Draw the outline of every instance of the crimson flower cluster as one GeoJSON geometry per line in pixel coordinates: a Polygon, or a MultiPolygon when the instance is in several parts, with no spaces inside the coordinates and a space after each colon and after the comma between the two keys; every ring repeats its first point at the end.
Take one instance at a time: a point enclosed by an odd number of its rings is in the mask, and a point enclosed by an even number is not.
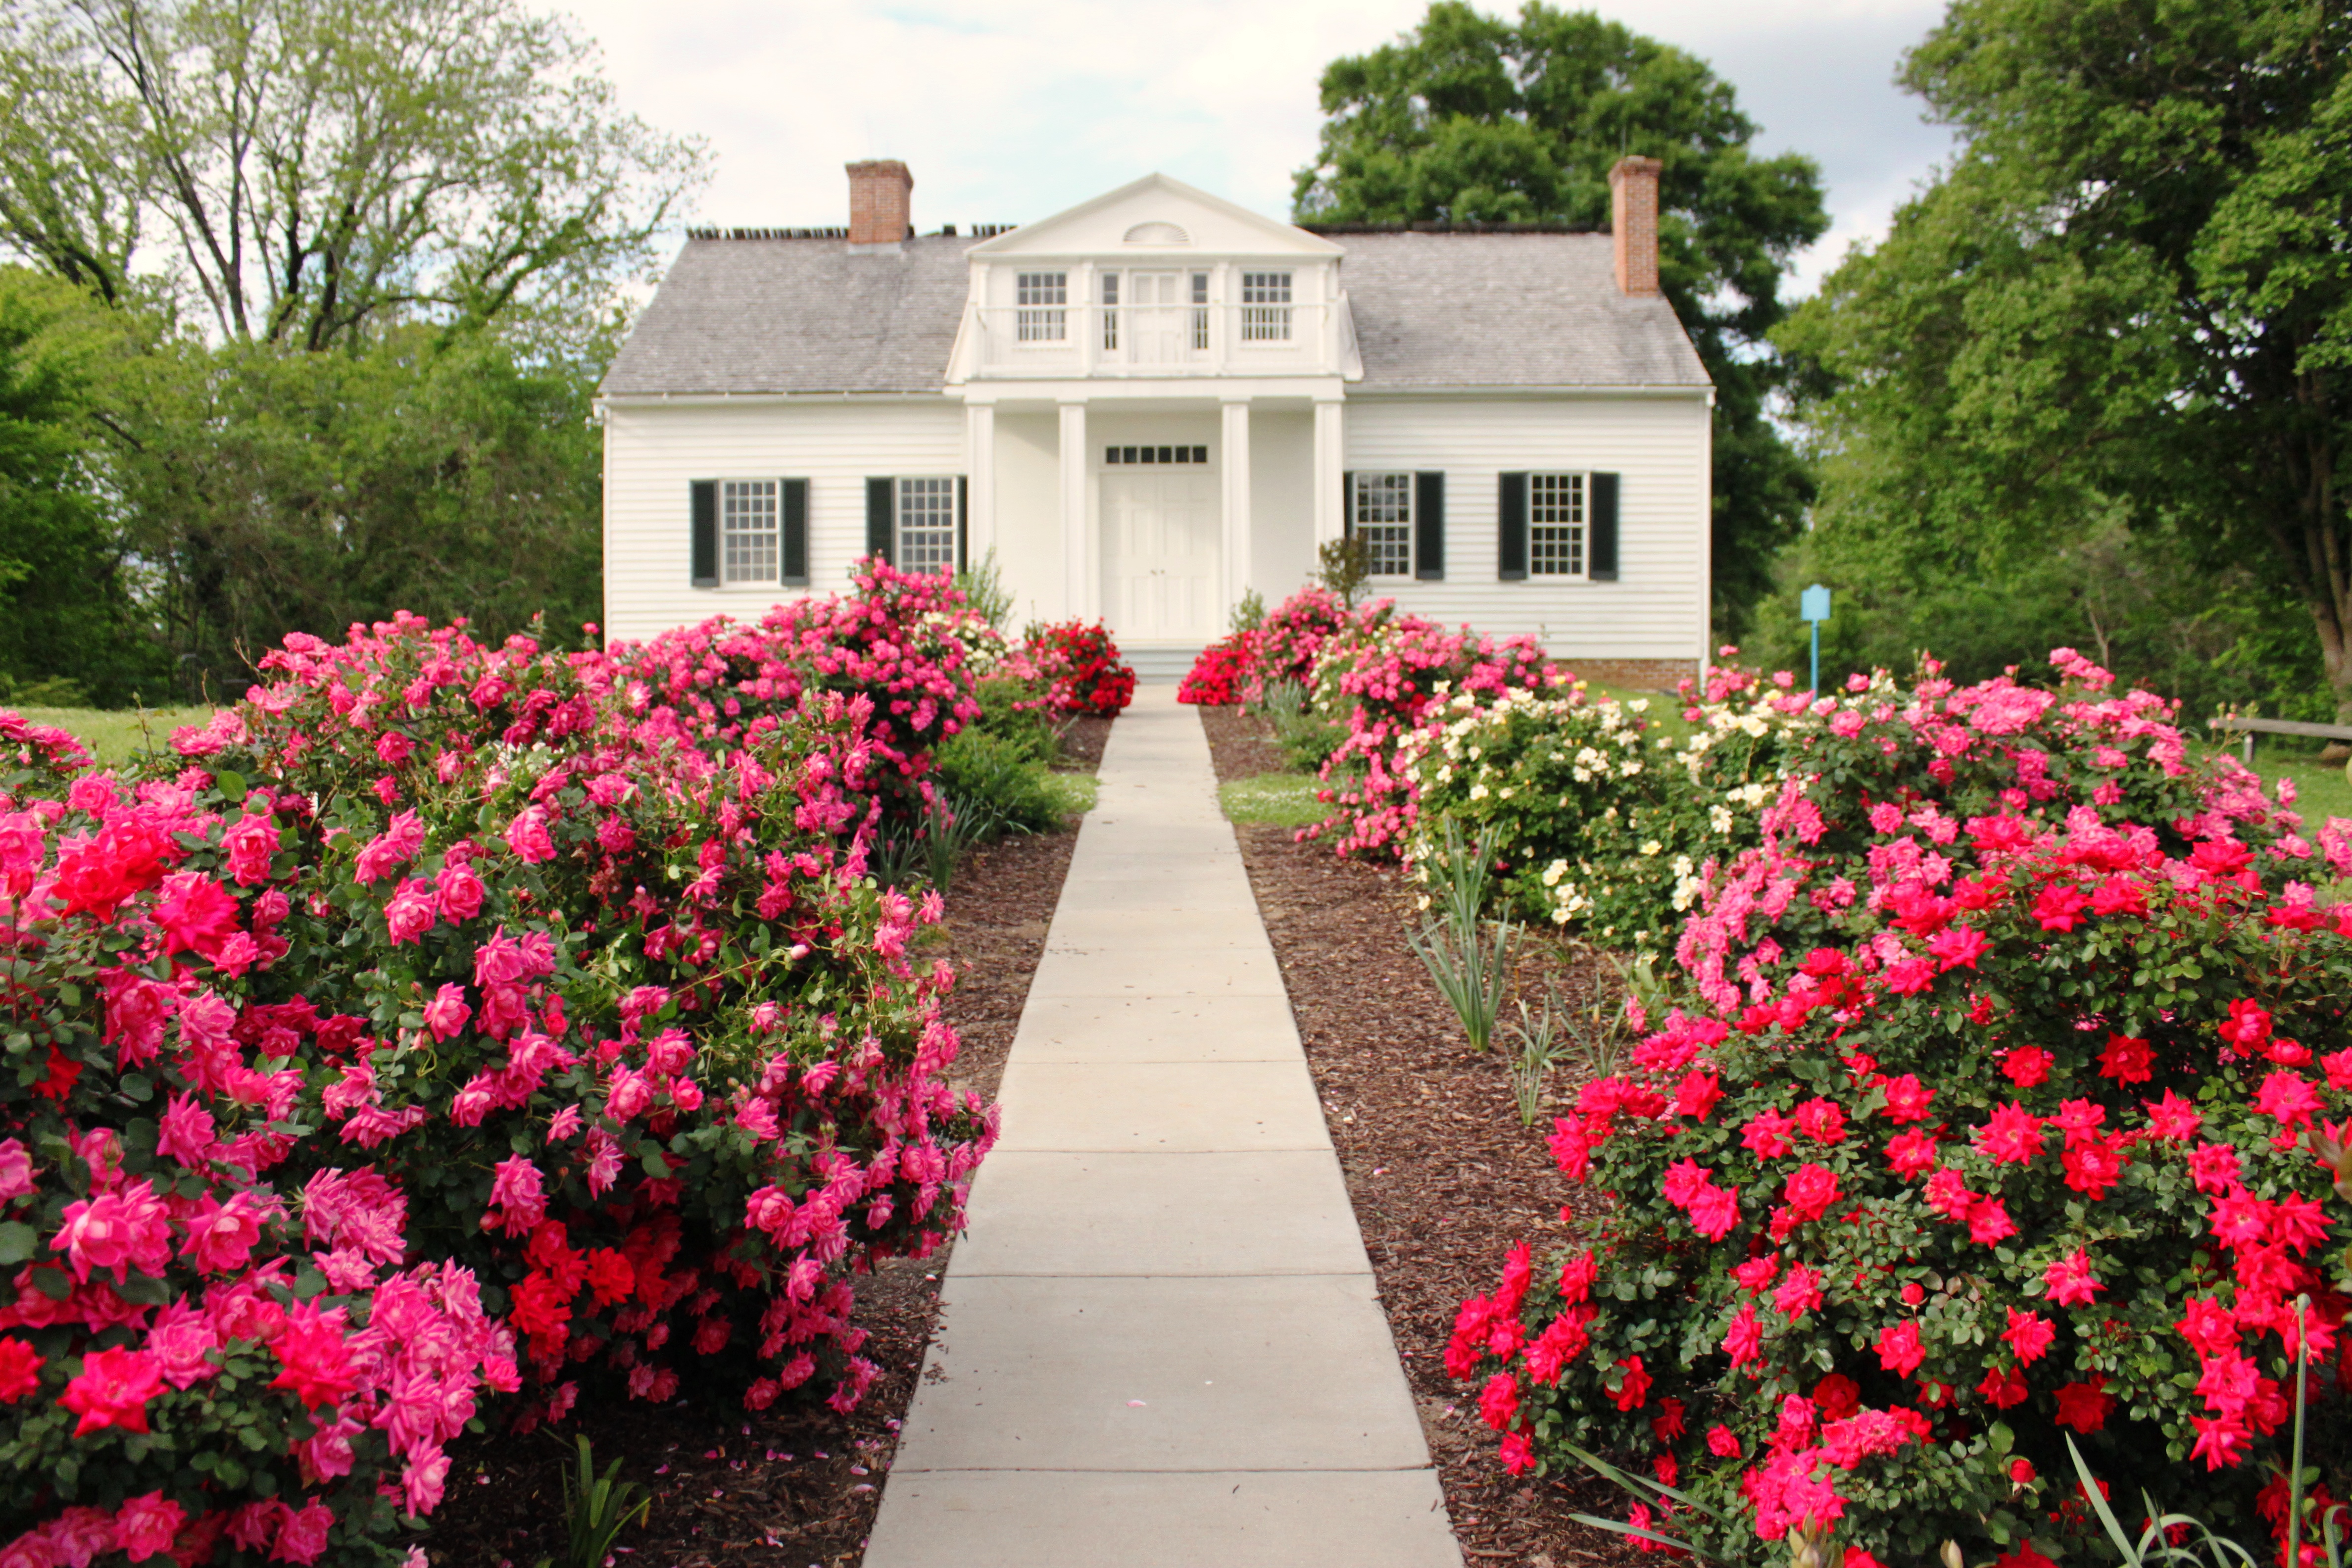
{"type": "Polygon", "coordinates": [[[1182,703],[1223,706],[1238,703],[1250,667],[1253,633],[1239,630],[1204,648],[1179,686],[1176,699],[1182,703]]]}
{"type": "Polygon", "coordinates": [[[1115,717],[1131,701],[1136,680],[1134,669],[1121,662],[1117,646],[1105,626],[1072,621],[1031,628],[1025,639],[1024,652],[1038,675],[1046,682],[1048,708],[1058,712],[1115,717]]]}

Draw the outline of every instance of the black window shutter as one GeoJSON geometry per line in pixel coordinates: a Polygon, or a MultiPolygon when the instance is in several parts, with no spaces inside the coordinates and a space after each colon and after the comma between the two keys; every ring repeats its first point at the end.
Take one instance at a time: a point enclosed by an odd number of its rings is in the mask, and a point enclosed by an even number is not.
{"type": "Polygon", "coordinates": [[[1423,581],[1442,581],[1444,577],[1444,474],[1441,472],[1417,472],[1414,477],[1415,577],[1423,581]]]}
{"type": "Polygon", "coordinates": [[[809,581],[807,509],[809,481],[804,479],[788,479],[782,481],[781,550],[781,582],[786,585],[806,585],[809,581]]]}
{"type": "Polygon", "coordinates": [[[891,478],[869,478],[866,481],[866,554],[895,563],[895,483],[891,478]]]}
{"type": "Polygon", "coordinates": [[[719,582],[718,503],[716,481],[690,481],[690,584],[698,587],[718,586],[719,582]]]}
{"type": "Polygon", "coordinates": [[[968,476],[959,476],[957,483],[957,522],[956,573],[961,573],[971,569],[968,547],[968,507],[969,487],[968,476]]]}
{"type": "Polygon", "coordinates": [[[1619,574],[1619,529],[1620,474],[1597,472],[1589,475],[1588,510],[1589,578],[1593,581],[1617,581],[1619,574]]]}
{"type": "Polygon", "coordinates": [[[1352,471],[1343,472],[1342,495],[1340,504],[1343,539],[1353,539],[1354,515],[1355,475],[1352,471]]]}
{"type": "Polygon", "coordinates": [[[1504,472],[1498,475],[1497,510],[1498,514],[1497,575],[1500,581],[1525,581],[1528,574],[1528,491],[1529,476],[1526,471],[1504,472]]]}

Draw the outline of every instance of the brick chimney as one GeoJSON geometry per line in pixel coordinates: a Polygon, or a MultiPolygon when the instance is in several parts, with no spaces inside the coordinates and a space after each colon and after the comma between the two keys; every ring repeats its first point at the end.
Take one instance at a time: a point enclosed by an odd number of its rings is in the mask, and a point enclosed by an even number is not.
{"type": "Polygon", "coordinates": [[[895,160],[873,160],[846,164],[850,188],[849,245],[898,245],[908,237],[910,227],[910,193],[914,179],[905,163],[895,160]]]}
{"type": "Polygon", "coordinates": [[[1621,292],[1629,296],[1654,296],[1660,293],[1658,268],[1658,180],[1663,165],[1658,159],[1638,156],[1622,157],[1609,173],[1612,201],[1612,235],[1615,272],[1621,292]]]}

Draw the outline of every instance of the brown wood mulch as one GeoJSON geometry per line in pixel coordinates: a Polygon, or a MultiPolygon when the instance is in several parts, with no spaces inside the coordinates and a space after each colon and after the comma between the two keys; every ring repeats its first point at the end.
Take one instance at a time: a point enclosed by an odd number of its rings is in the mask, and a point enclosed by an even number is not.
{"type": "MultiPolygon", "coordinates": [[[[854,1568],[860,1561],[938,1311],[939,1283],[949,1252],[923,1260],[890,1259],[858,1282],[856,1319],[871,1334],[862,1352],[882,1370],[860,1405],[845,1416],[815,1400],[751,1415],[736,1406],[683,1401],[658,1408],[633,1401],[587,1413],[555,1432],[471,1437],[452,1446],[447,1495],[423,1542],[436,1568],[530,1568],[566,1548],[561,1468],[572,1462],[574,1433],[591,1438],[599,1470],[619,1459],[623,1478],[651,1489],[652,1509],[645,1523],[625,1532],[613,1561],[625,1568],[854,1568]]],[[[992,1100],[1076,842],[1075,831],[1007,838],[974,850],[956,871],[936,952],[952,959],[961,974],[946,1005],[962,1043],[950,1081],[992,1100]]],[[[1090,773],[1097,767],[1112,721],[1093,718],[1072,721],[1063,733],[1064,768],[1090,773]]]]}
{"type": "MultiPolygon", "coordinates": [[[[1395,869],[1339,859],[1325,844],[1297,844],[1289,828],[1239,824],[1241,849],[1287,990],[1394,1336],[1441,1479],[1454,1527],[1469,1562],[1552,1568],[1570,1563],[1631,1563],[1637,1558],[1621,1538],[1571,1521],[1575,1510],[1623,1518],[1626,1498],[1596,1479],[1513,1479],[1496,1463],[1495,1438],[1475,1415],[1476,1389],[1448,1377],[1442,1360],[1461,1302],[1494,1289],[1510,1245],[1527,1239],[1540,1258],[1575,1234],[1563,1204],[1588,1212],[1591,1198],[1559,1177],[1545,1146],[1552,1108],[1523,1128],[1502,1054],[1473,1055],[1459,1023],[1403,938],[1415,897],[1395,869]]],[[[1615,994],[1615,980],[1588,954],[1540,939],[1524,946],[1514,984],[1530,1002],[1552,985],[1570,1010],[1615,994]]],[[[1259,721],[1228,709],[1201,709],[1221,780],[1278,771],[1283,760],[1259,721]]],[[[1586,1068],[1571,1061],[1550,1075],[1549,1108],[1570,1102],[1586,1068]]]]}

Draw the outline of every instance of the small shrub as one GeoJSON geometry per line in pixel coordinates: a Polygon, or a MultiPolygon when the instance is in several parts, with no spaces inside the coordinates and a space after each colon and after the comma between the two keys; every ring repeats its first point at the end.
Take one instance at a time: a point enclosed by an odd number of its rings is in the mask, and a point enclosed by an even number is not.
{"type": "Polygon", "coordinates": [[[1064,814],[1063,798],[1050,773],[1024,740],[1014,741],[983,730],[968,730],[942,744],[936,757],[937,774],[950,796],[959,817],[968,819],[978,840],[1007,834],[1045,831],[1060,826],[1064,814]]]}
{"type": "Polygon", "coordinates": [[[1250,637],[1246,631],[1239,631],[1204,648],[1179,686],[1177,697],[1181,703],[1223,706],[1238,703],[1250,657],[1250,637]]]}
{"type": "Polygon", "coordinates": [[[1320,586],[1337,597],[1343,605],[1352,608],[1371,576],[1372,555],[1368,542],[1351,536],[1325,542],[1318,551],[1318,581],[1320,586]]]}
{"type": "Polygon", "coordinates": [[[1060,754],[1059,734],[1040,681],[1020,674],[1001,671],[978,680],[973,690],[979,710],[963,733],[988,735],[999,741],[1012,752],[1027,761],[1051,764],[1060,754]]]}
{"type": "Polygon", "coordinates": [[[1120,662],[1116,644],[1101,623],[1069,622],[1031,628],[1024,641],[1027,652],[1046,686],[1048,704],[1055,711],[1114,717],[1131,702],[1136,679],[1133,669],[1120,662]]]}

